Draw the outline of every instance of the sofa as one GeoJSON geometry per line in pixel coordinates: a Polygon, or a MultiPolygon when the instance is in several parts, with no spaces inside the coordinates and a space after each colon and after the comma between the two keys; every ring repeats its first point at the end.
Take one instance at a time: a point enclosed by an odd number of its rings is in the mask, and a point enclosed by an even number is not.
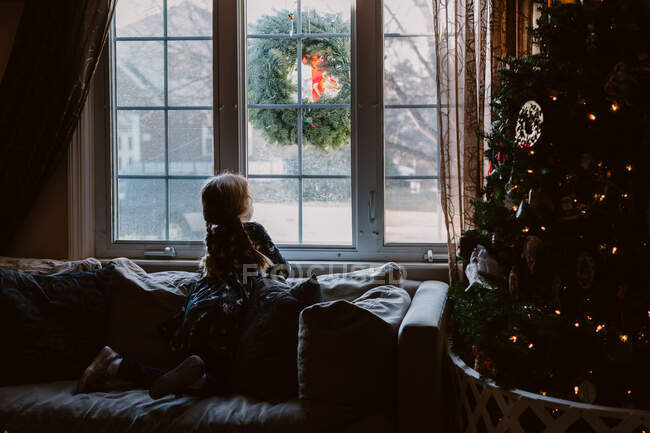
{"type": "MultiPolygon", "coordinates": [[[[300,398],[283,401],[261,401],[246,395],[200,398],[193,396],[170,396],[153,401],[146,391],[127,384],[117,384],[101,392],[74,395],[75,381],[69,380],[24,384],[0,387],[0,432],[15,433],[64,431],[69,432],[298,432],[303,433],[327,431],[346,432],[446,432],[445,379],[443,372],[446,343],[444,330],[447,299],[447,284],[439,281],[412,281],[400,279],[396,284],[409,294],[410,302],[395,331],[395,368],[382,373],[374,385],[389,390],[393,394],[389,410],[363,412],[341,424],[332,426],[320,421],[336,416],[337,407],[324,404],[316,421],[300,398]]],[[[147,326],[136,324],[134,320],[159,321],[179,308],[187,292],[187,281],[195,276],[192,272],[173,271],[148,273],[128,259],[116,259],[113,264],[124,268],[133,289],[117,303],[118,313],[108,319],[109,342],[121,350],[154,364],[164,357],[165,347],[147,326]]],[[[39,275],[57,275],[78,271],[90,271],[107,265],[94,259],[71,262],[0,258],[0,268],[39,275]]],[[[362,271],[347,285],[339,283],[350,276],[319,276],[319,282],[329,288],[327,301],[337,305],[337,300],[352,299],[368,288],[360,288],[367,277],[375,277],[371,272],[362,271]]],[[[337,392],[355,396],[356,389],[342,389],[337,392]]]]}

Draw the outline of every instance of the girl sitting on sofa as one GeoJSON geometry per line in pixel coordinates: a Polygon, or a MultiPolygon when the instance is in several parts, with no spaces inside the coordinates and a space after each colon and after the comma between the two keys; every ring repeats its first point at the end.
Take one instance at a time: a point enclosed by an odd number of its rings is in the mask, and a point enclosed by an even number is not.
{"type": "Polygon", "coordinates": [[[256,273],[268,272],[288,276],[288,265],[261,224],[249,222],[252,215],[252,200],[249,194],[247,179],[240,175],[225,173],[210,179],[202,189],[203,214],[206,224],[206,241],[207,253],[203,258],[201,264],[203,276],[192,289],[182,310],[161,327],[162,332],[168,339],[172,358],[181,362],[171,371],[165,371],[141,364],[134,360],[124,358],[107,346],[102,349],[85,371],[78,383],[77,392],[86,392],[112,377],[121,379],[148,387],[152,399],[191,390],[204,394],[228,394],[231,390],[230,377],[233,355],[239,336],[242,316],[256,273]]]}

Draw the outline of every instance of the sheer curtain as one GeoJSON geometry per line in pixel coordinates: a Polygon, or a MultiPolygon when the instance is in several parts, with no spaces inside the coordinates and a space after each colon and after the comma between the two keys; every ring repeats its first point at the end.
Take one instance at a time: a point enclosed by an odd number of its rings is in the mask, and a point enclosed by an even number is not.
{"type": "MultiPolygon", "coordinates": [[[[470,228],[473,210],[470,201],[478,195],[486,170],[483,153],[483,140],[476,134],[489,128],[490,118],[489,101],[493,63],[492,56],[496,53],[490,36],[496,31],[499,38],[503,36],[496,19],[492,20],[495,3],[502,0],[432,0],[433,4],[437,62],[437,84],[440,108],[440,165],[442,205],[448,232],[450,283],[462,278],[462,271],[456,262],[456,249],[463,231],[470,228]]],[[[494,16],[498,17],[505,9],[504,5],[495,5],[499,8],[494,16]]]]}
{"type": "Polygon", "coordinates": [[[9,61],[0,86],[0,188],[3,210],[0,214],[0,253],[9,248],[13,236],[27,215],[39,190],[49,178],[65,154],[88,93],[90,83],[106,40],[116,0],[39,1],[26,0],[9,61]]]}

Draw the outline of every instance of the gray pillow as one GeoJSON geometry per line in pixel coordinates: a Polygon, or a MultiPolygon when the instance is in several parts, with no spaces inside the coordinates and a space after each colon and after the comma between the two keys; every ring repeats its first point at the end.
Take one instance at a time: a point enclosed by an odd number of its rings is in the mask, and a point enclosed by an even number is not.
{"type": "Polygon", "coordinates": [[[277,278],[260,278],[253,289],[243,321],[242,332],[233,365],[233,374],[236,391],[263,401],[280,401],[297,397],[297,377],[296,358],[299,315],[302,309],[322,300],[317,278],[313,277],[294,287],[290,287],[277,278]]]}
{"type": "Polygon", "coordinates": [[[73,272],[91,272],[101,268],[102,266],[100,261],[94,258],[88,258],[76,261],[66,261],[50,259],[16,258],[10,257],[0,256],[0,267],[18,272],[36,275],[58,275],[73,272]]]}
{"type": "Polygon", "coordinates": [[[298,350],[298,387],[300,400],[313,423],[331,429],[353,421],[367,415],[387,410],[394,411],[396,361],[397,355],[397,330],[410,304],[410,297],[406,291],[394,286],[382,286],[370,290],[353,301],[339,300],[317,304],[303,310],[300,316],[298,350]]]}
{"type": "MultiPolygon", "coordinates": [[[[351,272],[331,274],[318,275],[317,279],[322,291],[323,301],[329,301],[342,299],[351,301],[357,298],[373,288],[385,285],[390,285],[401,286],[401,268],[395,263],[389,262],[380,266],[363,269],[351,272]]],[[[290,283],[295,284],[304,281],[305,279],[291,278],[290,283]]]]}
{"type": "Polygon", "coordinates": [[[124,258],[118,258],[110,262],[115,268],[111,286],[113,295],[111,299],[107,333],[105,343],[123,356],[150,366],[166,369],[174,366],[170,355],[168,342],[160,332],[160,326],[181,310],[185,301],[188,288],[200,278],[199,274],[175,271],[171,272],[149,274],[131,260],[124,258]]]}

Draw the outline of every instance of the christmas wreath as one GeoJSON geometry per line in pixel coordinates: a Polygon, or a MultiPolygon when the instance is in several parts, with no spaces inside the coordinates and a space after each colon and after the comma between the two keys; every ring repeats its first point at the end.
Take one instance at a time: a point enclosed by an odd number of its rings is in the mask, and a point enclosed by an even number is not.
{"type": "MultiPolygon", "coordinates": [[[[257,38],[249,40],[248,57],[248,103],[270,105],[295,103],[294,95],[298,87],[291,81],[297,71],[297,44],[294,38],[257,38]]],[[[311,101],[307,98],[302,98],[303,103],[332,104],[350,104],[350,39],[345,37],[302,38],[302,58],[303,76],[307,68],[311,67],[312,87],[311,101]]],[[[350,123],[350,111],[346,109],[325,109],[310,107],[303,111],[303,141],[324,149],[336,149],[349,142],[351,130],[350,123]]],[[[261,131],[268,140],[283,145],[294,145],[297,141],[297,109],[250,109],[249,120],[252,126],[261,131]]],[[[349,33],[349,28],[338,14],[318,13],[311,11],[308,22],[303,22],[303,30],[316,36],[320,33],[349,33]]],[[[293,34],[294,16],[289,10],[279,10],[275,15],[262,16],[252,28],[255,33],[262,34],[286,33],[293,34]]]]}

